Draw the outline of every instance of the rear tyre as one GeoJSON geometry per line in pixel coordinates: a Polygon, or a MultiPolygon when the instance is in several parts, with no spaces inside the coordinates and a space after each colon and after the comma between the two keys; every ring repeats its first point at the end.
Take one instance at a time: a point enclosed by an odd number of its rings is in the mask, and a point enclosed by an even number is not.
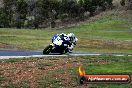
{"type": "Polygon", "coordinates": [[[48,45],[43,51],[43,54],[49,54],[51,51],[53,46],[52,45],[48,45]]]}

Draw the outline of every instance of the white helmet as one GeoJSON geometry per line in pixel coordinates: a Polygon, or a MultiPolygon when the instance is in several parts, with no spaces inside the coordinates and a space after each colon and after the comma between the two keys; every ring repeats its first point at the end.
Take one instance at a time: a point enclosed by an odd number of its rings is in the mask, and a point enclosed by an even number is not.
{"type": "Polygon", "coordinates": [[[74,34],[73,33],[69,33],[68,36],[69,37],[71,42],[73,42],[75,39],[76,38],[74,34]]]}

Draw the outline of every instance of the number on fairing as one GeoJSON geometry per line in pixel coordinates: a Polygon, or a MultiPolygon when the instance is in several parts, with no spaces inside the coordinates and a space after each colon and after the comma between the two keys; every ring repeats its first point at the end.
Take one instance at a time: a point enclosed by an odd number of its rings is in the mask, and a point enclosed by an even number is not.
{"type": "Polygon", "coordinates": [[[55,42],[61,40],[59,36],[54,36],[53,38],[53,42],[55,42]]]}

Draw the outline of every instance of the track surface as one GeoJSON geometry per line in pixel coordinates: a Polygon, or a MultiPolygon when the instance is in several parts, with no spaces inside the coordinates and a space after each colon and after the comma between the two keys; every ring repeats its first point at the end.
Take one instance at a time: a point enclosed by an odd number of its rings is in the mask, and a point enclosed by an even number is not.
{"type": "Polygon", "coordinates": [[[84,52],[75,52],[62,55],[57,54],[43,55],[43,53],[42,52],[28,51],[15,51],[1,50],[0,53],[0,59],[4,59],[15,58],[24,58],[35,57],[39,57],[54,56],[69,56],[67,55],[76,56],[97,56],[101,55],[114,56],[132,56],[132,54],[109,54],[103,53],[105,54],[100,53],[96,53],[84,52]]]}

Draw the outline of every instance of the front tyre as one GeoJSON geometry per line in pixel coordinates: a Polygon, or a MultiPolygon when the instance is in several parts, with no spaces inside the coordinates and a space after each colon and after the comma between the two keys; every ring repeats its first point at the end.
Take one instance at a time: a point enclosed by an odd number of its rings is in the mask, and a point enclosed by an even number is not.
{"type": "Polygon", "coordinates": [[[51,51],[53,47],[52,45],[48,45],[43,51],[43,54],[49,54],[51,51]]]}

